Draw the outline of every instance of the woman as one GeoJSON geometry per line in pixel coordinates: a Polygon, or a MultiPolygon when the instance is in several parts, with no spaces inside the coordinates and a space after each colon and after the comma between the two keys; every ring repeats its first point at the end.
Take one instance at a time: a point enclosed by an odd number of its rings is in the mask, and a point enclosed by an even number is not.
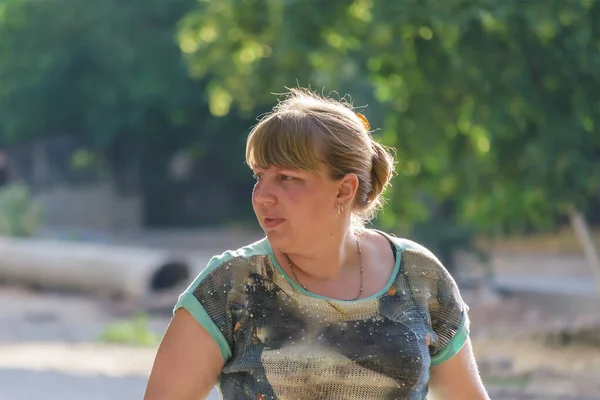
{"type": "Polygon", "coordinates": [[[417,243],[364,227],[381,205],[381,196],[393,172],[393,160],[389,153],[371,138],[367,119],[353,112],[349,105],[322,97],[305,90],[295,89],[253,128],[247,140],[246,160],[257,180],[252,195],[253,209],[267,237],[254,244],[216,256],[180,297],[171,323],[159,348],[146,392],[145,400],[177,400],[205,398],[217,382],[223,399],[424,399],[430,387],[438,399],[488,399],[477,371],[468,334],[467,308],[454,281],[435,256],[417,243]]]}

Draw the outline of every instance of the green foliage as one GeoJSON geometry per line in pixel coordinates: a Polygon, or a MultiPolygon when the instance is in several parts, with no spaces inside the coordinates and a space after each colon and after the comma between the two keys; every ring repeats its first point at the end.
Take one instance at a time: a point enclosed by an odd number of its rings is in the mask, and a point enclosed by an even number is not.
{"type": "Polygon", "coordinates": [[[0,142],[8,147],[55,135],[76,135],[89,149],[89,153],[78,152],[72,155],[73,168],[89,168],[105,165],[115,179],[120,190],[141,192],[145,199],[146,223],[153,224],[214,222],[238,215],[241,197],[233,196],[226,209],[191,207],[191,194],[197,187],[216,184],[214,176],[208,181],[175,182],[169,175],[168,167],[172,156],[188,147],[198,170],[221,170],[227,186],[235,186],[251,179],[243,163],[243,145],[235,139],[244,134],[251,122],[240,123],[238,118],[218,119],[210,115],[205,81],[190,78],[176,39],[177,22],[195,5],[195,0],[150,0],[140,1],[0,0],[0,142]],[[233,138],[237,146],[235,152],[222,151],[233,138]]]}
{"type": "Polygon", "coordinates": [[[455,202],[459,221],[489,232],[499,229],[520,230],[527,224],[546,228],[571,205],[583,208],[598,192],[600,181],[600,96],[595,88],[600,84],[600,30],[596,21],[600,20],[600,1],[545,2],[497,1],[403,1],[347,0],[286,2],[272,0],[234,1],[200,1],[195,12],[188,14],[180,24],[179,40],[194,76],[208,78],[212,113],[225,116],[233,103],[245,111],[260,108],[274,101],[270,93],[284,91],[284,86],[307,85],[353,93],[357,105],[372,104],[365,112],[383,143],[396,147],[399,164],[390,202],[379,223],[389,227],[410,227],[427,219],[448,198],[455,202]]]}
{"type": "Polygon", "coordinates": [[[185,125],[197,104],[193,98],[200,85],[191,83],[184,68],[178,62],[179,50],[173,41],[175,24],[192,1],[173,1],[167,7],[163,1],[149,0],[141,8],[137,2],[122,2],[111,0],[90,3],[66,0],[3,0],[3,17],[0,23],[0,100],[5,138],[10,142],[43,135],[66,133],[77,133],[89,137],[91,142],[99,146],[108,147],[118,136],[141,137],[146,140],[153,135],[165,135],[165,127],[185,125]]]}
{"type": "Polygon", "coordinates": [[[148,316],[144,314],[136,314],[132,320],[112,323],[106,327],[104,331],[99,335],[98,339],[100,342],[132,345],[141,346],[157,346],[162,337],[150,329],[148,316]]]}
{"type": "MultiPolygon", "coordinates": [[[[388,194],[389,201],[377,224],[398,231],[416,230],[431,238],[445,226],[470,227],[459,236],[471,238],[473,231],[497,232],[549,227],[571,206],[585,210],[600,190],[600,97],[596,89],[600,84],[600,2],[585,0],[544,2],[475,0],[384,1],[380,0],[244,0],[146,0],[143,7],[136,1],[0,0],[0,110],[3,137],[9,145],[44,136],[68,133],[80,134],[106,157],[115,172],[134,159],[146,201],[147,221],[218,221],[250,214],[245,195],[251,183],[243,161],[244,138],[256,115],[268,110],[287,86],[312,86],[316,91],[352,93],[355,106],[363,106],[378,139],[397,149],[398,173],[388,194]],[[185,183],[172,183],[166,170],[172,156],[183,149],[198,161],[194,173],[201,178],[185,183]],[[446,203],[453,203],[453,215],[439,216],[446,203]],[[177,214],[176,218],[164,218],[165,209],[177,214]]],[[[92,164],[88,153],[74,154],[73,164],[83,168],[92,164]]]]}
{"type": "Polygon", "coordinates": [[[6,184],[0,188],[0,236],[19,237],[29,237],[34,235],[41,222],[42,213],[40,205],[34,200],[26,186],[19,184],[6,184]]]}

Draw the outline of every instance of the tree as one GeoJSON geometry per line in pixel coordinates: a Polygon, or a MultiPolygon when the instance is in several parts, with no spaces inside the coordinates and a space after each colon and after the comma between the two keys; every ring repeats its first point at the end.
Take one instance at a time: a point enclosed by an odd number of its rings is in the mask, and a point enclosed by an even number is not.
{"type": "Polygon", "coordinates": [[[212,176],[206,181],[175,182],[169,177],[168,164],[178,152],[187,152],[199,168],[223,169],[228,182],[221,186],[248,186],[241,152],[238,162],[232,162],[229,154],[220,150],[224,143],[242,131],[240,119],[216,120],[209,112],[204,81],[190,79],[175,36],[178,21],[194,4],[195,0],[148,0],[143,2],[107,0],[93,2],[65,0],[0,0],[0,118],[2,122],[3,145],[9,146],[55,135],[73,135],[83,139],[106,163],[122,191],[142,191],[146,201],[146,221],[152,224],[183,224],[189,221],[213,223],[220,218],[239,215],[240,199],[232,194],[232,202],[212,202],[204,192],[204,204],[224,204],[226,208],[209,209],[191,205],[188,193],[204,184],[212,184],[217,194],[217,185],[222,179],[212,176]],[[123,172],[129,167],[136,172],[132,180],[123,172]]]}
{"type": "Polygon", "coordinates": [[[398,149],[399,172],[391,193],[391,200],[379,222],[389,227],[411,226],[423,220],[446,201],[454,203],[459,221],[488,232],[521,230],[529,224],[539,228],[550,228],[561,214],[584,209],[597,195],[600,183],[600,97],[596,89],[600,81],[600,58],[596,56],[600,43],[600,2],[587,0],[563,2],[485,1],[404,1],[348,0],[285,2],[275,0],[223,1],[203,1],[182,21],[179,38],[182,49],[187,55],[192,76],[209,78],[211,109],[215,115],[226,115],[232,103],[247,111],[273,102],[270,92],[282,92],[285,86],[309,85],[319,90],[323,87],[354,93],[357,105],[376,104],[365,111],[383,142],[398,149]]]}

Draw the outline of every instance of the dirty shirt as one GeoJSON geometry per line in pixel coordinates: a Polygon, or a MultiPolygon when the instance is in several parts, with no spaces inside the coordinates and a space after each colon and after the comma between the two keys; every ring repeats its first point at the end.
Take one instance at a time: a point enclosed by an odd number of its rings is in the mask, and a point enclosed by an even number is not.
{"type": "Polygon", "coordinates": [[[427,398],[430,367],[446,362],[462,348],[469,334],[468,307],[463,301],[454,279],[432,253],[417,243],[385,234],[395,254],[395,267],[389,282],[380,292],[370,297],[353,301],[336,300],[310,293],[294,282],[278,264],[267,238],[242,248],[213,257],[205,269],[180,296],[173,311],[183,307],[208,331],[219,347],[225,362],[217,387],[223,399],[328,399],[335,400],[396,399],[419,400],[427,398]]]}

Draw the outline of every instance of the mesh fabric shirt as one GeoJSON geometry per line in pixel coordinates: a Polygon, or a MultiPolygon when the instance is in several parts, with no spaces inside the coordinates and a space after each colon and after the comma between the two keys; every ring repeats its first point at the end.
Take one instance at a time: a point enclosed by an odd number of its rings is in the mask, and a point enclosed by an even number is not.
{"type": "Polygon", "coordinates": [[[431,252],[414,242],[386,235],[390,241],[396,260],[394,271],[387,285],[376,295],[354,301],[335,300],[313,294],[301,288],[281,269],[266,238],[248,246],[213,257],[206,268],[181,295],[174,309],[186,308],[211,335],[219,346],[225,362],[218,384],[223,399],[329,399],[334,400],[365,399],[426,399],[430,367],[446,361],[458,352],[467,339],[469,326],[466,306],[452,277],[431,252]]]}

